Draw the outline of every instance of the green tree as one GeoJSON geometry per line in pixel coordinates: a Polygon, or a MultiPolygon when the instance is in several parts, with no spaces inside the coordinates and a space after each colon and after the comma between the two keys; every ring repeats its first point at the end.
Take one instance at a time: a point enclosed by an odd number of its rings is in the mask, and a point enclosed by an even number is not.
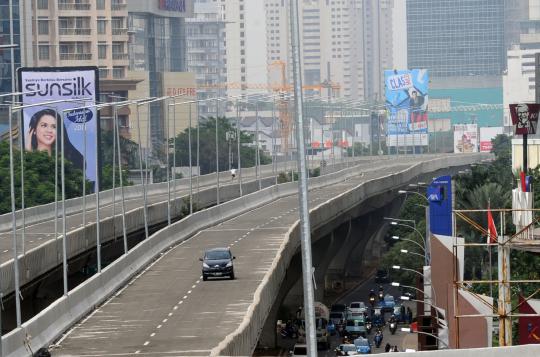
{"type": "MultiPolygon", "coordinates": [[[[201,174],[205,174],[215,172],[216,168],[216,142],[215,133],[216,119],[211,117],[199,123],[199,158],[201,174]]],[[[226,132],[232,132],[236,133],[236,128],[225,117],[219,117],[218,122],[219,168],[221,172],[227,169],[229,161],[229,144],[234,157],[233,166],[236,166],[237,141],[232,141],[229,143],[226,139],[226,132]]],[[[176,166],[189,166],[189,136],[188,127],[174,138],[176,150],[176,166]]],[[[256,148],[246,146],[253,142],[253,136],[242,131],[240,135],[241,151],[241,159],[242,167],[250,167],[255,166],[256,152],[256,148]]],[[[191,128],[192,152],[192,164],[196,165],[197,155],[196,128],[191,128]]],[[[260,150],[261,165],[267,164],[271,163],[271,159],[260,150]]],[[[171,167],[173,164],[173,158],[171,154],[170,161],[171,167]]]]}
{"type": "MultiPolygon", "coordinates": [[[[112,188],[113,178],[112,179],[113,173],[112,167],[113,161],[113,150],[116,157],[115,162],[115,179],[116,187],[120,186],[120,180],[118,162],[118,148],[114,147],[113,142],[113,132],[102,130],[101,133],[101,152],[102,168],[100,180],[100,190],[103,191],[112,188]]],[[[139,165],[138,144],[121,136],[120,138],[120,142],[122,169],[122,182],[124,186],[132,185],[132,182],[128,180],[128,173],[129,169],[138,169],[139,165]]]]}
{"type": "MultiPolygon", "coordinates": [[[[44,152],[25,152],[24,157],[24,170],[25,186],[24,195],[26,208],[27,207],[54,202],[55,184],[54,174],[55,170],[55,159],[44,152]]],[[[0,213],[4,213],[11,212],[10,168],[9,155],[9,143],[6,141],[0,143],[0,198],[0,213]]],[[[64,165],[65,169],[65,187],[66,199],[72,198],[82,195],[82,171],[75,168],[69,161],[65,161],[64,165]]],[[[18,210],[21,206],[21,180],[20,151],[14,149],[14,157],[15,163],[14,167],[15,185],[16,207],[18,210]]],[[[61,199],[61,193],[60,164],[59,162],[58,179],[58,198],[61,199]]],[[[87,190],[91,191],[91,185],[87,181],[87,190]]]]}

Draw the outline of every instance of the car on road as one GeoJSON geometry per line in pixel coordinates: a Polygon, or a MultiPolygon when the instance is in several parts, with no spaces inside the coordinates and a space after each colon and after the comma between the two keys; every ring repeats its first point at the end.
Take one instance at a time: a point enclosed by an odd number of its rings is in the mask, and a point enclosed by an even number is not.
{"type": "Polygon", "coordinates": [[[345,329],[347,334],[352,337],[354,337],[363,336],[363,337],[367,336],[367,330],[365,326],[365,322],[364,319],[359,317],[359,318],[352,319],[348,319],[346,323],[345,329]]]}
{"type": "Polygon", "coordinates": [[[307,348],[306,344],[298,344],[298,343],[294,345],[293,349],[289,352],[289,356],[292,357],[303,356],[307,356],[307,348]]]}
{"type": "Polygon", "coordinates": [[[346,304],[332,304],[331,307],[330,312],[341,312],[346,314],[348,309],[346,304]]]}
{"type": "Polygon", "coordinates": [[[385,269],[378,269],[375,276],[375,283],[388,283],[389,281],[389,275],[387,270],[385,269]]]}
{"type": "Polygon", "coordinates": [[[341,356],[358,355],[358,353],[355,345],[353,344],[341,344],[335,349],[336,355],[337,356],[341,356]]]}
{"type": "Polygon", "coordinates": [[[228,277],[234,281],[235,277],[233,261],[236,257],[232,255],[232,254],[229,248],[213,248],[205,251],[203,257],[199,259],[202,263],[202,272],[203,280],[206,281],[210,277],[228,277]]]}
{"type": "Polygon", "coordinates": [[[379,306],[381,309],[383,313],[388,312],[393,312],[394,308],[396,304],[393,296],[388,294],[386,294],[383,299],[379,304],[379,306]]]}
{"type": "Polygon", "coordinates": [[[367,307],[366,307],[365,303],[360,301],[361,302],[351,302],[349,305],[349,317],[353,317],[364,316],[364,315],[367,311],[367,307]]]}
{"type": "Polygon", "coordinates": [[[361,337],[356,339],[353,342],[356,347],[356,351],[361,354],[370,354],[371,352],[371,345],[368,339],[366,338],[361,337]]]}
{"type": "Polygon", "coordinates": [[[330,315],[330,319],[336,327],[336,328],[341,325],[343,325],[346,320],[346,317],[344,313],[342,312],[331,312],[330,315]]]}

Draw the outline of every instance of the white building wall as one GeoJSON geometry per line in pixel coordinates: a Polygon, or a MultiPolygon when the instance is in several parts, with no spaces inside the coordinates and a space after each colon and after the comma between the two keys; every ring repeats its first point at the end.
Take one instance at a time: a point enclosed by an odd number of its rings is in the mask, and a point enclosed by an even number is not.
{"type": "Polygon", "coordinates": [[[516,47],[507,52],[508,65],[506,73],[503,76],[503,94],[504,114],[503,123],[508,133],[511,129],[512,125],[509,110],[509,104],[515,103],[534,102],[535,98],[535,91],[534,82],[535,78],[534,65],[534,53],[539,52],[536,50],[523,50],[516,47]]]}

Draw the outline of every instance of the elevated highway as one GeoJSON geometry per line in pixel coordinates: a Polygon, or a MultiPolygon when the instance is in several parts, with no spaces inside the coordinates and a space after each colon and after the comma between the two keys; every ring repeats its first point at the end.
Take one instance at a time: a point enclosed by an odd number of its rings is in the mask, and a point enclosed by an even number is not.
{"type": "MultiPolygon", "coordinates": [[[[130,355],[136,353],[154,355],[246,355],[251,353],[260,337],[290,264],[299,247],[296,187],[295,182],[272,187],[196,213],[158,232],[132,249],[124,256],[56,302],[43,312],[3,338],[4,352],[25,355],[25,343],[34,349],[48,344],[79,319],[92,312],[61,338],[54,351],[54,355],[130,355]],[[201,281],[199,258],[206,247],[230,246],[237,258],[235,268],[238,279],[232,281],[201,281]],[[107,301],[98,308],[93,308],[108,297],[107,301]]],[[[431,155],[373,161],[329,175],[312,179],[310,185],[310,200],[312,229],[317,230],[362,205],[365,201],[382,197],[381,204],[395,197],[396,190],[422,175],[468,165],[487,157],[480,155],[431,155]]]]}
{"type": "MultiPolygon", "coordinates": [[[[18,248],[20,263],[20,285],[22,286],[62,264],[62,220],[61,201],[59,205],[59,217],[55,221],[55,207],[54,203],[28,208],[25,213],[25,229],[24,252],[22,248],[22,212],[18,211],[16,215],[18,248]]],[[[96,229],[95,194],[86,196],[86,210],[83,210],[83,198],[66,200],[66,231],[68,260],[90,250],[96,250],[96,229]]],[[[114,198],[112,190],[100,192],[100,244],[103,245],[122,236],[121,191],[118,187],[114,198]]],[[[5,297],[14,291],[13,265],[12,218],[10,214],[0,215],[0,293],[5,297]]],[[[144,229],[143,190],[142,185],[124,187],[126,220],[126,230],[127,234],[144,229]]],[[[167,183],[148,184],[148,226],[167,223],[167,208],[168,190],[167,183]]],[[[216,204],[216,174],[208,174],[192,180],[194,207],[203,208],[216,204]]],[[[182,211],[188,211],[189,179],[182,179],[170,184],[171,206],[171,214],[173,221],[182,216],[182,211]]],[[[231,180],[230,172],[220,172],[220,201],[224,202],[239,196],[239,179],[231,180]]],[[[281,162],[274,168],[270,165],[261,166],[261,188],[275,184],[275,174],[294,168],[295,162],[281,162]]],[[[257,191],[259,185],[254,168],[244,168],[242,172],[243,194],[257,191]]],[[[371,160],[366,158],[360,158],[325,168],[327,173],[355,163],[371,160]]]]}

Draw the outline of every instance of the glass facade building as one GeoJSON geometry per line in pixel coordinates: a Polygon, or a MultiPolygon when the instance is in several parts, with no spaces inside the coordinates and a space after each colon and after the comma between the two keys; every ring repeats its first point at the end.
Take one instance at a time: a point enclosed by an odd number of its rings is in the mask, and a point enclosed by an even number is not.
{"type": "Polygon", "coordinates": [[[407,0],[408,64],[409,68],[417,68],[428,69],[432,78],[467,76],[482,76],[501,75],[506,67],[504,21],[505,0],[407,0]]]}
{"type": "MultiPolygon", "coordinates": [[[[161,97],[166,95],[163,91],[163,72],[186,72],[185,22],[184,18],[159,16],[152,13],[145,13],[129,12],[129,28],[132,36],[129,48],[130,70],[149,72],[149,96],[154,97],[161,97]]],[[[150,103],[150,123],[151,151],[154,157],[165,150],[165,116],[163,104],[159,102],[150,103]]]]}
{"type": "MultiPolygon", "coordinates": [[[[16,82],[16,71],[12,76],[11,55],[12,50],[14,54],[14,64],[15,72],[21,65],[20,46],[13,49],[7,48],[0,48],[0,94],[8,93],[12,92],[14,88],[12,82],[12,77],[16,82]]],[[[10,12],[8,0],[0,0],[0,45],[6,46],[11,44],[10,27],[10,12]]],[[[13,38],[13,44],[20,45],[20,11],[19,0],[12,0],[13,38]]],[[[0,108],[0,134],[4,133],[8,130],[7,113],[7,108],[0,108]]],[[[1,97],[0,102],[13,100],[9,97],[1,97]]]]}

